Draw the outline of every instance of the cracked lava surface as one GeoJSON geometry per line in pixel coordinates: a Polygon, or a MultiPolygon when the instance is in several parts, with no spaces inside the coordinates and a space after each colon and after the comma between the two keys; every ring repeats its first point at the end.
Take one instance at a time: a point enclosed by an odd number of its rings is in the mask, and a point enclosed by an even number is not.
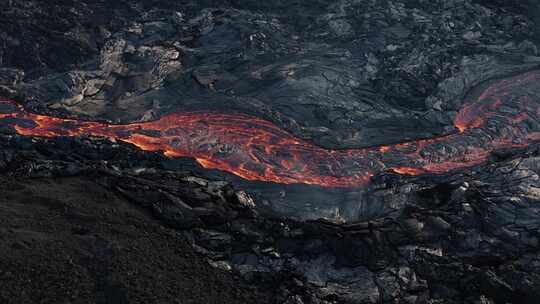
{"type": "Polygon", "coordinates": [[[540,88],[540,70],[495,81],[474,100],[465,102],[456,115],[454,122],[456,132],[438,137],[370,148],[334,150],[322,148],[296,137],[272,123],[260,118],[239,114],[226,114],[214,112],[193,112],[168,114],[155,121],[119,125],[53,117],[28,112],[18,102],[0,99],[0,125],[12,126],[20,135],[42,137],[79,136],[92,136],[105,137],[130,143],[145,151],[162,151],[167,157],[192,157],[205,168],[224,170],[246,179],[287,184],[311,184],[326,187],[357,187],[369,182],[370,178],[381,171],[388,170],[401,174],[416,175],[427,173],[440,173],[484,163],[494,151],[508,148],[525,147],[540,140],[539,108],[540,88]]]}

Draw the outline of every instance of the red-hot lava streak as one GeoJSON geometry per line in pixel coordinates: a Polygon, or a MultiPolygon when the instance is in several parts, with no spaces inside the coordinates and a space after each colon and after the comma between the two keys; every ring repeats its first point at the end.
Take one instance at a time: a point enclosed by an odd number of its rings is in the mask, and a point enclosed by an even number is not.
{"type": "Polygon", "coordinates": [[[494,82],[474,101],[466,102],[455,118],[455,126],[458,132],[440,137],[372,148],[339,150],[324,149],[297,138],[273,124],[262,119],[245,115],[207,112],[173,113],[151,122],[116,125],[51,117],[27,112],[22,106],[12,101],[0,101],[0,124],[13,126],[20,135],[44,137],[73,136],[98,136],[111,138],[132,144],[146,151],[161,151],[169,157],[194,157],[203,167],[227,171],[246,179],[289,184],[295,183],[312,184],[328,187],[352,187],[364,184],[375,174],[383,170],[390,170],[401,174],[416,175],[426,173],[441,173],[482,163],[487,159],[492,152],[504,148],[523,147],[540,140],[539,124],[540,72],[530,72],[525,74],[494,82]]]}

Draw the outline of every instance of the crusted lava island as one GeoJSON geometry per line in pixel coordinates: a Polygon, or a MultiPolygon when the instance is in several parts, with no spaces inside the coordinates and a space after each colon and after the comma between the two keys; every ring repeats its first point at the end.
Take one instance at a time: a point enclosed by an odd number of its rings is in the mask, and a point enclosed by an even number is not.
{"type": "Polygon", "coordinates": [[[270,303],[274,304],[453,303],[537,303],[540,293],[540,41],[540,5],[534,1],[461,0],[451,1],[267,1],[191,1],[141,0],[112,2],[77,0],[58,1],[14,0],[2,4],[0,31],[0,303],[270,303]]]}

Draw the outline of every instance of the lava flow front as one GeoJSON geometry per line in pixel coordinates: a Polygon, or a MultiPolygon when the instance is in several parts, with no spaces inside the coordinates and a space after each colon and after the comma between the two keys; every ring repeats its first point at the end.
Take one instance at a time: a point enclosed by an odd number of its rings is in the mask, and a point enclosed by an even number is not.
{"type": "Polygon", "coordinates": [[[372,148],[340,150],[324,149],[297,138],[273,124],[260,118],[236,114],[223,114],[212,112],[173,113],[151,122],[116,125],[52,117],[27,112],[20,104],[12,101],[0,101],[0,124],[12,126],[20,135],[46,137],[71,136],[98,136],[111,138],[132,144],[146,151],[161,151],[169,157],[193,157],[204,167],[226,171],[247,179],[289,184],[295,183],[312,184],[328,187],[354,187],[366,183],[375,174],[384,170],[390,170],[401,174],[416,175],[426,173],[441,173],[482,163],[495,151],[505,148],[524,147],[540,140],[539,121],[540,109],[538,99],[540,95],[539,72],[530,72],[525,74],[494,82],[474,101],[465,103],[454,119],[457,132],[440,137],[372,148]]]}

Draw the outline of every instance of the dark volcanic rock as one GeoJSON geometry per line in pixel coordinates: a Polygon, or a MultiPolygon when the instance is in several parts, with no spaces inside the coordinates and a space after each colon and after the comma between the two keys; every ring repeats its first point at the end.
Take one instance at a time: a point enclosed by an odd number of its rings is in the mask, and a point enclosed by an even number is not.
{"type": "MultiPolygon", "coordinates": [[[[23,181],[18,176],[44,176],[87,175],[96,183],[107,193],[116,193],[114,200],[104,198],[111,209],[110,222],[130,219],[120,210],[127,207],[123,196],[133,205],[140,206],[166,227],[177,229],[199,254],[206,256],[214,267],[241,275],[243,279],[273,291],[275,303],[371,303],[403,301],[407,303],[464,303],[491,302],[534,303],[536,286],[540,285],[540,278],[535,273],[538,256],[538,228],[540,224],[537,213],[539,171],[538,147],[530,149],[523,157],[502,159],[490,166],[458,174],[412,178],[381,176],[366,191],[375,191],[367,197],[379,197],[387,205],[385,213],[371,216],[367,219],[337,224],[335,220],[297,221],[272,216],[245,192],[236,190],[227,183],[211,181],[186,173],[165,171],[159,168],[159,158],[140,152],[134,152],[129,163],[123,158],[114,161],[114,154],[129,154],[122,147],[110,148],[104,143],[100,156],[111,160],[106,163],[91,154],[95,147],[86,149],[77,142],[71,143],[73,151],[79,151],[78,161],[55,157],[54,142],[37,142],[26,146],[20,141],[9,141],[10,145],[4,147],[4,174],[15,176],[17,183],[7,183],[6,207],[18,196],[34,198],[21,189],[23,181]],[[156,169],[141,169],[138,165],[143,163],[156,169]]],[[[79,231],[88,229],[88,212],[71,205],[59,209],[67,221],[75,221],[79,231]]],[[[58,189],[78,198],[82,195],[71,188],[58,189]]],[[[57,203],[37,198],[48,208],[56,208],[57,203]]],[[[130,222],[142,224],[154,220],[135,218],[130,222]]],[[[66,180],[80,181],[81,177],[72,177],[66,180]]],[[[149,293],[156,295],[158,289],[150,289],[149,293]]],[[[19,242],[14,247],[28,246],[19,242]]],[[[124,292],[130,295],[130,289],[123,288],[124,292]]],[[[103,220],[91,220],[97,224],[103,220]]]]}
{"type": "MultiPolygon", "coordinates": [[[[248,1],[229,3],[212,2],[212,8],[202,1],[171,4],[165,1],[144,1],[116,5],[100,2],[67,1],[58,4],[11,1],[3,19],[17,21],[4,23],[0,29],[5,50],[0,55],[0,64],[26,72],[23,81],[5,84],[5,90],[42,112],[59,111],[71,115],[87,115],[97,118],[127,121],[152,119],[165,112],[186,109],[215,109],[247,112],[272,120],[298,135],[323,146],[344,147],[368,146],[436,135],[452,129],[450,122],[466,93],[480,82],[538,65],[534,17],[526,17],[527,10],[507,11],[491,3],[487,6],[468,1],[427,2],[371,1],[342,1],[336,2],[308,1],[291,4],[276,2],[265,5],[248,1]]],[[[12,77],[9,70],[1,73],[0,79],[12,77]]]]}
{"type": "Polygon", "coordinates": [[[80,177],[36,179],[8,179],[1,177],[0,215],[2,224],[0,230],[0,280],[1,284],[0,299],[1,303],[63,303],[67,301],[78,303],[263,303],[268,299],[263,292],[246,286],[236,277],[228,273],[212,268],[190,248],[185,239],[172,230],[164,228],[127,201],[88,178],[80,177]]]}
{"type": "MultiPolygon", "coordinates": [[[[282,185],[245,181],[221,172],[205,170],[191,160],[169,158],[109,139],[86,137],[31,138],[17,135],[13,127],[0,127],[0,301],[10,303],[318,303],[537,303],[540,289],[540,158],[538,145],[496,152],[486,164],[438,175],[406,176],[385,172],[373,177],[370,184],[356,189],[330,189],[305,185],[282,185]]],[[[182,1],[148,0],[126,1],[3,1],[0,12],[0,97],[18,99],[30,111],[56,116],[122,122],[153,120],[170,111],[213,110],[251,114],[270,120],[297,136],[330,148],[363,147],[435,136],[455,130],[451,120],[466,98],[489,80],[539,67],[540,6],[534,1],[454,0],[227,1],[182,1]]],[[[0,108],[0,114],[13,110],[0,108]]]]}

